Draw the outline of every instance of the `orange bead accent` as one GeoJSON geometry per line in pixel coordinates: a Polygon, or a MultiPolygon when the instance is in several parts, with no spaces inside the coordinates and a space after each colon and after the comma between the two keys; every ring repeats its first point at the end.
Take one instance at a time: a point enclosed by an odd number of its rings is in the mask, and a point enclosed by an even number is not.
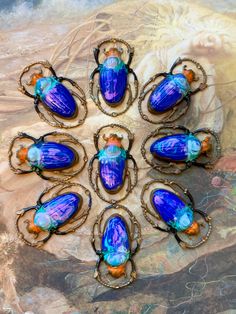
{"type": "Polygon", "coordinates": [[[186,78],[189,83],[192,83],[195,79],[195,74],[193,70],[189,69],[190,70],[184,69],[183,72],[183,74],[186,78]]]}
{"type": "Polygon", "coordinates": [[[37,234],[41,232],[42,231],[41,228],[36,225],[32,222],[30,222],[27,228],[28,232],[31,233],[37,234]]]}
{"type": "Polygon", "coordinates": [[[116,48],[111,48],[105,53],[106,57],[110,56],[114,56],[119,57],[121,56],[121,52],[116,48]]]}
{"type": "Polygon", "coordinates": [[[204,153],[210,151],[212,149],[212,145],[210,139],[211,139],[210,136],[207,136],[201,143],[201,153],[204,153]]]}
{"type": "Polygon", "coordinates": [[[119,137],[115,134],[110,134],[108,138],[106,138],[107,144],[106,142],[106,146],[113,145],[120,147],[122,147],[121,140],[122,142],[122,138],[119,137]]]}
{"type": "Polygon", "coordinates": [[[124,275],[125,275],[126,271],[125,273],[125,265],[127,264],[122,264],[122,265],[115,267],[113,267],[109,265],[107,265],[108,272],[115,278],[118,278],[124,275]]]}
{"type": "Polygon", "coordinates": [[[43,74],[41,73],[35,73],[33,74],[32,74],[30,82],[27,84],[30,86],[35,86],[38,79],[42,78],[43,76],[43,74]]]}
{"type": "Polygon", "coordinates": [[[199,234],[200,230],[199,223],[195,221],[194,221],[190,227],[183,232],[189,235],[195,235],[199,234]]]}
{"type": "Polygon", "coordinates": [[[25,163],[26,159],[27,161],[28,148],[24,147],[22,147],[17,151],[16,156],[19,160],[21,163],[25,163]]]}

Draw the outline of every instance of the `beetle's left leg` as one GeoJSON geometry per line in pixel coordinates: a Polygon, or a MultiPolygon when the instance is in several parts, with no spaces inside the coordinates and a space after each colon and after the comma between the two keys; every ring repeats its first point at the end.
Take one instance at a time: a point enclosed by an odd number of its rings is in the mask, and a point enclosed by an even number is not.
{"type": "Polygon", "coordinates": [[[96,187],[94,182],[93,181],[93,164],[96,159],[98,159],[98,154],[95,154],[91,160],[90,160],[88,169],[89,179],[90,184],[92,187],[94,191],[96,191],[96,187]]]}
{"type": "Polygon", "coordinates": [[[134,181],[131,186],[130,193],[136,185],[138,180],[138,168],[137,164],[135,160],[131,154],[129,154],[128,156],[128,160],[129,159],[131,160],[133,164],[134,176],[134,181]]]}
{"type": "Polygon", "coordinates": [[[99,73],[100,69],[99,67],[98,67],[94,69],[90,76],[89,87],[89,92],[91,97],[97,105],[98,101],[98,97],[97,96],[96,97],[97,91],[95,95],[94,90],[94,78],[95,74],[99,73]]]}
{"type": "Polygon", "coordinates": [[[94,274],[94,278],[98,280],[100,282],[101,282],[101,278],[100,267],[103,260],[103,256],[101,255],[99,255],[99,258],[96,263],[94,274]]]}
{"type": "Polygon", "coordinates": [[[42,170],[38,168],[34,167],[36,168],[33,168],[33,172],[34,170],[36,174],[40,177],[45,180],[53,180],[53,178],[47,177],[42,174],[42,170]]]}
{"type": "Polygon", "coordinates": [[[133,70],[134,69],[132,69],[128,67],[128,72],[133,75],[134,79],[134,86],[135,90],[134,91],[134,96],[132,98],[132,102],[137,98],[138,94],[138,80],[137,76],[133,70]]]}
{"type": "Polygon", "coordinates": [[[189,108],[190,104],[190,97],[189,95],[184,98],[183,99],[179,105],[178,103],[178,105],[173,107],[172,110],[168,116],[161,121],[165,123],[168,122],[173,122],[175,121],[185,114],[189,108]],[[185,102],[184,108],[179,110],[179,106],[181,106],[182,101],[183,102],[185,102]]]}

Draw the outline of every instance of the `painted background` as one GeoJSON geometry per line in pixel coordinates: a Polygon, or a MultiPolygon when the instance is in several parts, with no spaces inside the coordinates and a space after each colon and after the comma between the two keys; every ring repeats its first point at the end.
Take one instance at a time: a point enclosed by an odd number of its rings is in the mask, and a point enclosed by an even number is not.
{"type": "MultiPolygon", "coordinates": [[[[236,201],[235,172],[236,167],[235,106],[236,9],[235,1],[172,1],[159,0],[115,1],[78,1],[74,0],[34,1],[0,1],[1,44],[0,49],[0,143],[1,147],[0,162],[0,313],[32,313],[36,314],[77,313],[236,313],[236,201]],[[132,151],[140,169],[138,186],[124,203],[141,222],[143,237],[142,248],[135,260],[139,276],[134,285],[119,291],[113,291],[99,285],[92,277],[96,258],[90,246],[89,239],[91,227],[96,216],[106,205],[93,194],[93,206],[86,224],[73,234],[62,237],[54,237],[40,250],[25,246],[17,239],[14,225],[15,213],[18,209],[34,204],[41,191],[50,184],[33,174],[25,176],[16,176],[9,170],[7,158],[8,143],[18,131],[25,131],[36,137],[53,129],[40,120],[34,111],[32,101],[17,90],[17,79],[23,67],[33,61],[48,59],[55,67],[58,74],[78,80],[88,96],[88,77],[95,65],[92,50],[100,40],[113,36],[123,38],[136,48],[132,66],[137,73],[141,85],[154,73],[168,70],[177,56],[189,56],[201,62],[206,69],[210,88],[194,97],[191,109],[181,122],[190,128],[208,126],[221,133],[222,157],[212,172],[193,167],[176,179],[189,188],[196,200],[197,207],[209,213],[213,220],[213,232],[208,242],[196,250],[187,251],[180,248],[173,237],[157,232],[150,227],[143,217],[138,196],[144,183],[153,178],[159,178],[160,174],[149,169],[140,156],[140,145],[144,136],[156,127],[140,120],[136,102],[126,115],[113,120],[99,112],[88,98],[89,115],[84,125],[71,131],[86,147],[90,159],[94,155],[93,134],[101,125],[115,121],[128,126],[137,135],[132,151]]],[[[88,187],[87,170],[76,179],[88,187]]]]}

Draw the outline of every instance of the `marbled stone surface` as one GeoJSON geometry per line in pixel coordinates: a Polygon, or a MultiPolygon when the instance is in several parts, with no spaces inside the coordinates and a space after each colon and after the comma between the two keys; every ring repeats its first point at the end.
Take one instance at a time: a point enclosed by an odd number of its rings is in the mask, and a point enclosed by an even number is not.
{"type": "MultiPolygon", "coordinates": [[[[236,236],[236,198],[235,177],[236,119],[235,102],[236,10],[234,1],[178,1],[154,0],[118,1],[114,3],[97,1],[92,9],[90,3],[73,0],[43,1],[10,1],[1,3],[6,12],[1,11],[1,29],[0,66],[1,70],[0,93],[0,150],[0,208],[0,313],[56,314],[61,313],[178,313],[235,313],[236,307],[236,236]],[[135,256],[138,278],[132,286],[115,292],[98,284],[93,277],[96,258],[89,241],[92,226],[96,216],[107,205],[93,193],[93,205],[86,223],[76,232],[66,236],[53,236],[41,250],[26,246],[18,240],[15,228],[16,210],[35,204],[40,193],[51,184],[32,174],[15,176],[9,168],[7,158],[9,141],[20,130],[37,137],[54,129],[41,120],[34,111],[32,99],[26,97],[17,90],[17,82],[21,69],[31,62],[47,59],[53,64],[58,75],[75,79],[86,92],[89,111],[85,125],[68,131],[78,138],[86,148],[89,159],[94,155],[93,133],[104,124],[116,122],[128,126],[136,136],[131,152],[139,164],[139,183],[123,204],[133,212],[141,224],[143,239],[140,252],[135,256]],[[222,145],[222,157],[213,170],[209,171],[194,166],[173,179],[188,187],[195,199],[196,207],[210,214],[212,218],[213,230],[208,242],[195,250],[182,250],[173,237],[153,229],[143,216],[139,198],[142,186],[152,178],[165,177],[150,169],[141,157],[140,148],[143,139],[156,127],[141,120],[139,115],[136,101],[125,115],[115,119],[106,116],[97,109],[88,94],[89,75],[95,66],[92,50],[98,42],[107,37],[120,37],[136,48],[132,65],[141,85],[157,72],[166,72],[179,56],[187,56],[195,59],[203,65],[208,76],[209,87],[201,93],[194,95],[189,112],[177,124],[183,124],[190,129],[209,126],[220,133],[222,145]]],[[[75,180],[89,188],[87,168],[75,180]]]]}

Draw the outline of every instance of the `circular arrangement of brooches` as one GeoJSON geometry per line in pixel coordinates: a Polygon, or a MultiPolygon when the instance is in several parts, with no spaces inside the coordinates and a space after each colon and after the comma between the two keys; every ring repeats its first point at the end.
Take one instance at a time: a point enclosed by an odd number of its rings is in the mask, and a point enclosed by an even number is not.
{"type": "Polygon", "coordinates": [[[100,198],[106,202],[113,204],[126,199],[129,194],[137,184],[138,176],[138,168],[136,162],[130,152],[134,139],[134,135],[130,132],[128,128],[118,124],[111,124],[101,127],[94,135],[94,144],[97,152],[90,161],[88,170],[90,183],[93,189],[100,198]],[[99,142],[101,135],[107,128],[113,131],[108,136],[104,132],[102,138],[105,142],[103,148],[99,148],[99,142]],[[124,132],[128,141],[128,146],[126,150],[123,146],[121,142],[125,139],[114,130],[119,130],[119,132],[124,132]],[[118,192],[124,192],[122,196],[118,199],[112,198],[111,200],[110,195],[118,194],[118,192]],[[96,159],[98,163],[94,171],[94,163],[96,159]],[[128,162],[131,161],[132,167],[128,168],[128,162]]]}
{"type": "Polygon", "coordinates": [[[117,204],[106,207],[100,214],[99,214],[94,224],[92,232],[91,241],[92,247],[99,258],[97,262],[94,277],[103,285],[111,288],[118,289],[129,285],[135,280],[137,276],[135,264],[133,260],[134,255],[138,252],[141,244],[141,228],[139,223],[130,210],[124,206],[117,204]],[[101,268],[103,262],[105,265],[105,272],[101,268]],[[121,278],[125,276],[129,278],[124,281],[121,278]],[[109,281],[109,275],[112,277],[113,281],[109,281]],[[109,215],[108,216],[103,224],[105,215],[109,215]],[[109,214],[112,209],[116,213],[109,214]],[[131,267],[129,268],[129,262],[131,267]],[[128,273],[128,268],[129,270],[129,276],[128,273]],[[126,214],[127,220],[125,217],[126,214]]]}
{"type": "Polygon", "coordinates": [[[130,66],[133,58],[134,50],[128,43],[123,40],[115,38],[111,38],[103,41],[94,49],[94,56],[97,66],[92,73],[90,77],[90,95],[97,107],[105,114],[114,117],[116,117],[126,112],[138,96],[138,80],[136,74],[130,66]],[[124,63],[121,56],[124,52],[124,47],[127,51],[128,57],[127,63],[124,63]],[[105,57],[102,63],[100,63],[100,51],[102,47],[105,57]],[[133,87],[132,89],[129,80],[130,75],[134,77],[133,87]],[[98,74],[98,79],[95,80],[95,75],[98,74]]]}
{"type": "MultiPolygon", "coordinates": [[[[107,287],[117,289],[128,286],[136,279],[137,275],[133,258],[140,248],[141,242],[141,226],[131,211],[117,202],[125,200],[137,184],[138,178],[138,168],[135,160],[130,153],[135,135],[126,127],[119,124],[108,124],[99,128],[94,135],[94,144],[97,151],[90,161],[88,169],[90,185],[100,199],[111,204],[98,215],[92,229],[91,244],[98,258],[94,276],[98,282],[107,287]]],[[[15,174],[25,174],[33,172],[45,179],[58,182],[42,192],[35,205],[17,211],[16,227],[19,238],[28,245],[38,247],[47,242],[52,235],[65,235],[78,229],[87,219],[92,203],[90,191],[80,183],[67,182],[83,170],[87,162],[87,155],[84,146],[72,135],[59,132],[50,132],[36,138],[25,133],[20,133],[12,139],[8,152],[9,166],[15,174]]],[[[157,73],[144,84],[139,97],[138,106],[141,117],[152,124],[164,124],[148,135],[141,144],[141,154],[148,165],[164,174],[177,174],[194,165],[211,168],[219,158],[221,151],[219,137],[215,132],[207,128],[190,131],[186,127],[165,124],[176,120],[186,113],[190,105],[192,95],[207,87],[207,76],[203,67],[197,62],[188,58],[179,58],[172,66],[169,73],[157,73]],[[201,72],[202,82],[196,88],[194,82],[199,80],[194,72],[201,72]],[[187,68],[189,62],[195,66],[195,71],[187,68]],[[176,71],[176,67],[183,65],[182,73],[176,71]]],[[[212,229],[211,218],[204,212],[195,208],[194,199],[189,191],[176,182],[160,179],[151,181],[144,185],[141,194],[141,204],[145,218],[154,228],[160,231],[173,234],[178,243],[184,248],[196,248],[208,240],[212,229]]],[[[88,114],[85,93],[74,80],[64,77],[58,77],[49,61],[37,61],[24,68],[19,79],[19,90],[29,97],[34,99],[34,107],[40,118],[52,126],[63,128],[72,128],[83,124],[88,114]],[[27,75],[28,81],[24,82],[27,75]]],[[[130,65],[135,51],[125,40],[114,38],[102,40],[94,50],[94,56],[97,66],[91,74],[89,85],[90,96],[101,112],[112,117],[116,117],[126,112],[138,96],[138,79],[130,65]],[[102,49],[104,56],[99,55],[102,49]]]]}
{"type": "Polygon", "coordinates": [[[34,172],[42,178],[42,179],[54,181],[63,181],[68,180],[80,173],[86,165],[87,159],[86,151],[84,147],[76,138],[69,134],[55,131],[45,134],[37,139],[25,133],[20,133],[11,140],[8,154],[10,167],[13,172],[17,174],[25,174],[34,172]]]}
{"type": "Polygon", "coordinates": [[[54,127],[67,128],[72,128],[83,124],[86,118],[88,112],[85,94],[84,92],[75,81],[65,77],[58,77],[51,64],[47,61],[37,61],[25,67],[22,72],[19,79],[19,90],[24,94],[34,99],[34,107],[40,118],[49,124],[54,127]],[[34,71],[30,76],[29,82],[23,83],[23,79],[34,67],[34,71]],[[34,94],[28,90],[30,86],[34,88],[34,94]],[[48,70],[51,75],[47,76],[43,70],[48,70]],[[25,83],[28,87],[26,88],[25,83]]]}
{"type": "Polygon", "coordinates": [[[191,95],[195,94],[207,87],[207,76],[203,67],[197,62],[188,58],[178,58],[172,66],[169,73],[166,72],[158,73],[149,79],[144,85],[141,90],[139,98],[139,111],[142,118],[147,121],[154,124],[174,122],[187,112],[191,102],[191,95]],[[192,90],[190,85],[195,81],[200,80],[192,69],[187,69],[186,63],[183,67],[183,72],[174,74],[173,72],[175,68],[185,62],[190,62],[200,71],[203,77],[201,82],[198,87],[192,90]],[[144,113],[143,109],[143,104],[149,92],[151,94],[146,102],[146,108],[144,113]],[[157,83],[153,83],[157,80],[163,76],[163,79],[157,83]]]}
{"type": "Polygon", "coordinates": [[[49,239],[53,234],[58,235],[64,235],[73,232],[81,226],[87,219],[92,203],[92,199],[89,190],[79,183],[64,183],[62,184],[56,184],[44,190],[39,197],[36,203],[36,205],[19,210],[17,213],[16,225],[19,238],[24,241],[27,245],[39,247],[49,240],[49,239]]]}
{"type": "Polygon", "coordinates": [[[143,186],[141,197],[141,202],[143,210],[143,213],[147,221],[155,228],[163,232],[172,233],[179,244],[184,248],[195,248],[206,242],[210,235],[212,227],[211,222],[211,218],[204,212],[195,208],[194,200],[190,192],[179,184],[172,181],[158,179],[160,180],[153,180],[143,186]],[[200,223],[195,219],[197,214],[204,219],[200,223]]]}
{"type": "Polygon", "coordinates": [[[192,132],[183,126],[163,125],[148,135],[144,140],[141,146],[141,153],[146,162],[154,169],[167,174],[178,174],[187,169],[193,165],[201,166],[207,168],[212,168],[215,163],[219,158],[221,153],[220,143],[218,135],[213,131],[207,128],[202,128],[192,132]]]}

